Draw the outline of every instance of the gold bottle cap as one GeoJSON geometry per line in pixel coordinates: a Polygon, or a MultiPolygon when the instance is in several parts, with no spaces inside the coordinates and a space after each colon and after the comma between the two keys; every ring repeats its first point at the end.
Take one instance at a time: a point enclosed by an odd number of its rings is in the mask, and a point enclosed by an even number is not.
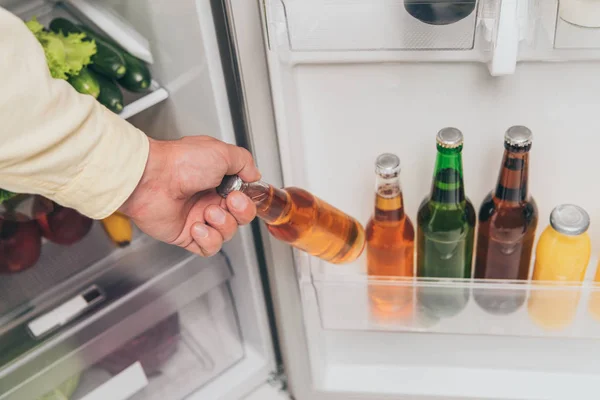
{"type": "Polygon", "coordinates": [[[436,143],[442,147],[451,149],[459,147],[463,145],[463,135],[461,131],[455,128],[451,127],[447,127],[440,130],[436,137],[436,143]]]}

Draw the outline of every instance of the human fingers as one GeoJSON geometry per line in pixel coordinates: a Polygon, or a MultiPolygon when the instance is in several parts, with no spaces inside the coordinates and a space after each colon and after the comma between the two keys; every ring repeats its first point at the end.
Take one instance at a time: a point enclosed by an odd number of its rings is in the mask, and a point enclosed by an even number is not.
{"type": "Polygon", "coordinates": [[[238,191],[233,191],[235,192],[230,193],[224,201],[226,206],[228,210],[231,214],[236,220],[239,225],[245,225],[251,222],[255,218],[257,211],[256,206],[247,196],[242,193],[238,191]]]}
{"type": "Polygon", "coordinates": [[[254,159],[249,151],[241,147],[229,144],[225,144],[226,148],[227,175],[238,175],[244,182],[254,182],[260,179],[261,175],[254,162],[254,159]]]}
{"type": "Polygon", "coordinates": [[[190,233],[194,241],[200,249],[200,255],[207,257],[213,256],[215,254],[221,249],[223,243],[223,239],[220,233],[215,229],[202,223],[195,223],[192,227],[190,233]]]}
{"type": "Polygon", "coordinates": [[[220,233],[224,242],[229,241],[237,231],[238,225],[237,220],[228,212],[218,205],[211,205],[205,208],[204,217],[206,222],[220,233]]]}

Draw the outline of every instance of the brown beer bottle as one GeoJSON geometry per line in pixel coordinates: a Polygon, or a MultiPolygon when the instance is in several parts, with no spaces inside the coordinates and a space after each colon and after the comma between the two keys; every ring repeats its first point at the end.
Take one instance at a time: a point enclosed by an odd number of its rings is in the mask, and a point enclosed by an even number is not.
{"type": "Polygon", "coordinates": [[[355,261],[361,254],[365,246],[365,233],[363,227],[358,221],[304,190],[294,187],[279,189],[262,181],[250,183],[243,182],[238,176],[226,176],[217,189],[217,193],[223,197],[234,191],[240,191],[246,195],[256,204],[258,216],[265,222],[270,233],[276,238],[289,244],[298,249],[329,262],[337,264],[355,261]]]}
{"type": "MultiPolygon", "coordinates": [[[[524,126],[512,126],[505,134],[505,151],[496,189],[486,197],[479,211],[479,225],[475,267],[475,279],[528,280],[531,257],[538,219],[538,213],[535,201],[528,192],[529,153],[532,143],[532,132],[524,126]]],[[[482,290],[479,294],[475,293],[475,299],[480,306],[490,312],[498,314],[505,314],[517,310],[525,300],[524,291],[515,291],[515,296],[505,293],[501,296],[494,296],[482,290]]]]}
{"type": "MultiPolygon", "coordinates": [[[[400,171],[400,160],[396,155],[386,153],[379,156],[376,160],[376,184],[375,207],[374,213],[366,226],[367,246],[367,263],[368,275],[375,277],[379,280],[392,280],[398,277],[414,277],[413,267],[415,234],[413,224],[405,213],[399,175],[400,171]]],[[[399,317],[410,313],[412,302],[412,287],[406,282],[395,284],[369,283],[369,296],[373,313],[380,318],[399,317]]]]}

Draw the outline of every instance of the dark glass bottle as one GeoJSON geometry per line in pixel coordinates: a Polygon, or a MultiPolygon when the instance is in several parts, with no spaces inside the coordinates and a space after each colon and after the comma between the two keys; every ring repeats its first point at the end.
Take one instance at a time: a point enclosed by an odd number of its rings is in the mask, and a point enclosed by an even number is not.
{"type": "Polygon", "coordinates": [[[216,192],[224,198],[233,191],[240,191],[245,194],[256,204],[258,217],[264,220],[270,233],[277,239],[285,242],[298,249],[335,264],[348,263],[356,260],[363,251],[366,243],[364,229],[358,221],[303,189],[292,187],[280,189],[261,181],[249,183],[244,182],[236,175],[225,177],[216,192]]]}
{"type": "Polygon", "coordinates": [[[415,18],[425,23],[432,25],[446,25],[455,23],[467,17],[474,11],[476,4],[476,0],[404,0],[404,5],[407,12],[415,18]]]}
{"type": "MultiPolygon", "coordinates": [[[[400,160],[396,155],[385,153],[377,158],[375,167],[376,173],[376,188],[374,213],[366,226],[367,248],[367,265],[368,275],[380,281],[393,280],[404,277],[414,277],[414,248],[415,234],[413,224],[405,213],[402,192],[400,182],[400,160]]],[[[407,280],[400,280],[397,284],[369,282],[369,294],[372,314],[378,320],[402,319],[411,314],[413,301],[413,289],[407,280]]]]}
{"type": "MultiPolygon", "coordinates": [[[[538,213],[535,201],[528,193],[529,154],[532,143],[532,132],[524,126],[512,126],[505,134],[505,149],[501,169],[495,190],[484,199],[479,212],[479,225],[474,278],[481,279],[510,280],[527,280],[529,275],[532,251],[538,219],[538,213]]],[[[474,292],[475,301],[486,311],[496,314],[508,314],[519,308],[525,302],[525,291],[517,290],[512,297],[509,292],[496,296],[483,289],[474,292]]]]}
{"type": "MultiPolygon", "coordinates": [[[[435,278],[470,278],[473,252],[474,234],[476,218],[472,203],[465,196],[461,153],[463,146],[463,137],[461,132],[454,128],[444,128],[437,134],[437,155],[434,176],[430,195],[422,203],[418,212],[417,249],[417,273],[418,277],[435,278]]],[[[463,288],[445,287],[428,287],[418,293],[419,303],[428,311],[439,317],[449,317],[458,313],[466,306],[469,296],[469,291],[463,288]]]]}

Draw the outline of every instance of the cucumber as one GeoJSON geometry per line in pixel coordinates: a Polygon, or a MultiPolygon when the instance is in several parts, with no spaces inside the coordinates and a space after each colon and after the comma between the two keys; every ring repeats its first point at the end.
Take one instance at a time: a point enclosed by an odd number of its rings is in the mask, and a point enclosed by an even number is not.
{"type": "MultiPolygon", "coordinates": [[[[99,84],[100,88],[100,93],[97,99],[99,102],[115,113],[119,113],[123,110],[124,106],[123,95],[120,89],[116,83],[112,80],[100,74],[95,74],[95,77],[99,84]]],[[[95,73],[91,70],[92,74],[95,73]]]]}
{"type": "Polygon", "coordinates": [[[100,87],[98,82],[96,79],[88,69],[87,67],[84,67],[77,76],[69,77],[68,82],[80,93],[84,94],[88,94],[94,97],[94,98],[98,98],[100,91],[100,87]]]}
{"type": "Polygon", "coordinates": [[[119,84],[124,88],[133,92],[144,92],[149,89],[152,79],[150,72],[146,64],[142,61],[133,56],[123,49],[115,42],[111,39],[98,34],[86,26],[73,24],[72,22],[63,18],[55,18],[50,25],[50,29],[56,32],[61,30],[65,33],[85,33],[88,39],[92,39],[96,42],[97,52],[92,59],[93,64],[90,67],[95,71],[109,78],[117,79],[119,84]]]}
{"type": "Polygon", "coordinates": [[[92,63],[91,68],[95,71],[110,78],[118,79],[124,76],[126,72],[126,64],[122,53],[118,48],[114,46],[105,38],[96,33],[90,29],[82,25],[76,26],[90,39],[94,40],[97,48],[97,52],[92,59],[92,63]]]}
{"type": "Polygon", "coordinates": [[[149,90],[152,79],[149,69],[144,62],[126,52],[123,52],[127,70],[124,76],[118,80],[119,84],[124,88],[132,92],[144,92],[149,90]]]}
{"type": "Polygon", "coordinates": [[[92,62],[90,68],[110,78],[118,79],[124,76],[126,69],[125,62],[121,53],[118,48],[109,43],[109,41],[94,32],[88,28],[80,25],[79,26],[64,18],[54,18],[49,25],[50,30],[54,32],[61,32],[66,35],[70,33],[82,33],[86,35],[86,40],[91,41],[93,40],[96,44],[96,53],[92,58],[92,62]]]}
{"type": "Polygon", "coordinates": [[[64,18],[54,18],[49,25],[50,31],[57,33],[61,33],[65,35],[72,33],[82,33],[82,31],[73,23],[71,21],[64,18]]]}

